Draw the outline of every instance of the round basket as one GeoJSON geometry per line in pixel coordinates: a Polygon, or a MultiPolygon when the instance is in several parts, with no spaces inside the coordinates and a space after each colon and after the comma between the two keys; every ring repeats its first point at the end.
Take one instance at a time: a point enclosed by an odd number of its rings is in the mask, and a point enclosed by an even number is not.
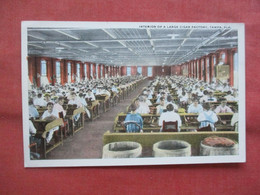
{"type": "Polygon", "coordinates": [[[107,144],[103,147],[103,153],[102,158],[136,158],[141,156],[142,152],[142,147],[139,143],[135,142],[124,141],[122,142],[115,142],[107,144]]]}
{"type": "Polygon", "coordinates": [[[200,144],[200,155],[203,156],[210,156],[227,155],[237,155],[238,153],[238,144],[232,140],[223,137],[219,137],[213,136],[215,137],[209,137],[204,139],[200,144]]]}
{"type": "Polygon", "coordinates": [[[191,156],[191,145],[188,143],[184,141],[180,140],[165,140],[155,143],[153,146],[153,151],[154,157],[172,157],[187,156],[191,156]]]}

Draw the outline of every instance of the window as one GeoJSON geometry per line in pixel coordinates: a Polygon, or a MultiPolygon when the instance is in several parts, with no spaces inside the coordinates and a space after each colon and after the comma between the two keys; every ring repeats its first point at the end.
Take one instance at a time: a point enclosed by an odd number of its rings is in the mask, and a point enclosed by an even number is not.
{"type": "Polygon", "coordinates": [[[153,75],[153,68],[152,67],[148,67],[147,73],[148,77],[152,77],[153,75]]]}
{"type": "Polygon", "coordinates": [[[68,74],[70,77],[71,73],[71,63],[69,61],[68,66],[68,74]]]}
{"type": "Polygon", "coordinates": [[[210,82],[210,65],[209,58],[206,59],[207,73],[207,82],[210,82]]]}
{"type": "Polygon", "coordinates": [[[77,68],[76,73],[76,81],[79,82],[80,80],[80,65],[78,62],[76,65],[76,70],[77,68]]]}
{"type": "Polygon", "coordinates": [[[202,75],[201,79],[204,80],[205,78],[205,70],[204,63],[204,59],[202,60],[201,61],[202,75]]]}
{"type": "Polygon", "coordinates": [[[199,64],[197,60],[196,63],[196,75],[198,79],[199,77],[200,74],[199,73],[199,64]]]}
{"type": "Polygon", "coordinates": [[[213,77],[215,81],[216,73],[216,56],[213,56],[213,65],[214,69],[213,67],[214,70],[213,77]]]}
{"type": "Polygon", "coordinates": [[[98,70],[98,66],[100,65],[96,64],[96,76],[97,80],[99,77],[98,70]]]}
{"type": "Polygon", "coordinates": [[[84,72],[85,80],[87,77],[87,66],[88,65],[84,64],[84,72]]]}
{"type": "Polygon", "coordinates": [[[45,86],[45,85],[49,84],[49,80],[47,78],[47,64],[45,60],[41,60],[41,71],[40,80],[41,86],[45,86]]]}
{"type": "Polygon", "coordinates": [[[127,67],[127,76],[131,76],[131,67],[127,67]]]}
{"type": "Polygon", "coordinates": [[[78,63],[75,65],[77,66],[77,70],[76,75],[77,73],[77,79],[80,80],[80,64],[78,63]]]}
{"type": "Polygon", "coordinates": [[[70,84],[71,80],[71,63],[69,61],[67,65],[68,75],[68,81],[70,84]]]}
{"type": "Polygon", "coordinates": [[[193,62],[191,62],[190,67],[190,71],[192,79],[193,77],[193,73],[194,75],[193,70],[193,62]]]}
{"type": "Polygon", "coordinates": [[[47,76],[47,68],[46,61],[45,60],[41,60],[41,76],[47,76]]]}
{"type": "Polygon", "coordinates": [[[91,71],[90,69],[90,74],[93,79],[93,64],[91,64],[90,67],[91,71]]]}
{"type": "Polygon", "coordinates": [[[197,78],[197,63],[196,65],[197,62],[195,60],[194,65],[194,78],[197,78]]]}
{"type": "Polygon", "coordinates": [[[142,67],[138,67],[137,70],[138,75],[142,75],[142,67]]]}
{"type": "Polygon", "coordinates": [[[58,61],[56,61],[56,77],[59,78],[60,76],[60,62],[58,61]]]}
{"type": "Polygon", "coordinates": [[[233,83],[234,87],[238,89],[238,53],[234,53],[233,57],[233,61],[234,65],[233,63],[234,69],[234,78],[233,83]]]}
{"type": "Polygon", "coordinates": [[[183,67],[182,65],[182,74],[185,76],[189,75],[188,74],[188,65],[184,65],[183,67]]]}
{"type": "Polygon", "coordinates": [[[223,64],[225,64],[225,60],[226,54],[224,53],[222,53],[221,57],[223,64]]]}
{"type": "Polygon", "coordinates": [[[56,82],[59,83],[61,82],[60,73],[60,62],[58,61],[56,61],[56,82]]]}
{"type": "Polygon", "coordinates": [[[100,68],[100,76],[102,79],[103,75],[103,65],[101,65],[100,68]]]}

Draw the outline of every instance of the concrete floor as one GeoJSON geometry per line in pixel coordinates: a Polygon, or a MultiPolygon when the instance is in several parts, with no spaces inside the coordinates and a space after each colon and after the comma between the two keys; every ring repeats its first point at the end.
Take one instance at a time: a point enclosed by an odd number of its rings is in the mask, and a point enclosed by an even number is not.
{"type": "Polygon", "coordinates": [[[110,110],[105,113],[101,113],[100,117],[96,119],[92,122],[85,122],[84,129],[78,132],[72,136],[67,137],[64,141],[63,146],[58,147],[49,153],[47,155],[47,159],[93,159],[102,157],[103,139],[103,135],[107,130],[113,131],[113,125],[116,115],[121,112],[125,111],[127,106],[129,106],[133,99],[139,95],[142,91],[143,87],[148,86],[150,81],[145,80],[142,84],[138,85],[136,90],[132,91],[126,99],[119,101],[121,102],[114,107],[111,107],[110,110]]]}

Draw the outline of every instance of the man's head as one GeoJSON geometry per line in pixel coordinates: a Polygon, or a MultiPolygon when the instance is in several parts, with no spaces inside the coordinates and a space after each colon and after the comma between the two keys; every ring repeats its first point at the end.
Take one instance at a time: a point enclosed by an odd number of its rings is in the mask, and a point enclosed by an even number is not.
{"type": "Polygon", "coordinates": [[[165,100],[165,98],[164,97],[160,97],[160,105],[163,106],[164,106],[165,100]]]}
{"type": "Polygon", "coordinates": [[[210,98],[211,97],[213,97],[213,92],[211,90],[209,93],[210,98]]]}
{"type": "Polygon", "coordinates": [[[140,96],[139,98],[139,102],[144,102],[145,100],[144,96],[140,96]]]}
{"type": "Polygon", "coordinates": [[[168,104],[166,108],[168,112],[169,111],[173,111],[174,108],[172,104],[168,104]]]}
{"type": "Polygon", "coordinates": [[[76,96],[76,94],[77,93],[73,92],[71,94],[71,99],[74,100],[75,100],[76,96]]]}
{"type": "Polygon", "coordinates": [[[140,105],[139,99],[136,99],[134,103],[136,105],[137,109],[140,105]]]}
{"type": "Polygon", "coordinates": [[[31,97],[28,102],[30,104],[28,105],[33,105],[33,99],[31,97]]]}
{"type": "Polygon", "coordinates": [[[63,97],[59,97],[58,99],[58,103],[61,105],[65,104],[64,103],[64,98],[63,97]]]}
{"type": "Polygon", "coordinates": [[[48,102],[47,105],[47,109],[50,114],[53,110],[53,106],[54,106],[52,102],[48,102]]]}
{"type": "Polygon", "coordinates": [[[135,112],[137,108],[136,104],[131,104],[128,111],[131,112],[135,112]]]}
{"type": "Polygon", "coordinates": [[[210,110],[210,103],[207,102],[203,104],[203,108],[207,111],[210,110]]]}
{"type": "Polygon", "coordinates": [[[50,99],[50,94],[46,93],[44,96],[46,101],[48,102],[50,99]]]}
{"type": "Polygon", "coordinates": [[[226,98],[222,98],[221,101],[221,103],[222,107],[226,106],[227,102],[226,98]]]}
{"type": "Polygon", "coordinates": [[[87,92],[89,94],[91,94],[92,90],[91,92],[91,89],[88,89],[87,92]]]}
{"type": "Polygon", "coordinates": [[[36,95],[35,91],[32,91],[31,94],[32,97],[35,97],[36,95]]]}
{"type": "Polygon", "coordinates": [[[170,94],[169,96],[168,94],[167,99],[168,102],[172,102],[173,100],[172,96],[170,94]]]}
{"type": "Polygon", "coordinates": [[[43,97],[42,96],[42,94],[40,93],[36,96],[39,98],[43,97]]]}
{"type": "Polygon", "coordinates": [[[193,102],[194,106],[197,106],[198,104],[198,99],[194,99],[193,102]]]}

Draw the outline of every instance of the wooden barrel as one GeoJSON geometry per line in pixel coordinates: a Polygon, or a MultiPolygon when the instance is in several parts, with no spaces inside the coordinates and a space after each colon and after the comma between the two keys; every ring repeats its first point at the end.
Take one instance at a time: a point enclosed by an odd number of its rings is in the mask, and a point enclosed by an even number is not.
{"type": "Polygon", "coordinates": [[[211,137],[205,138],[200,144],[200,155],[203,156],[210,156],[227,155],[237,155],[238,153],[238,144],[234,141],[227,138],[221,137],[213,136],[211,137]]]}
{"type": "Polygon", "coordinates": [[[188,143],[184,141],[180,140],[165,140],[155,143],[153,146],[153,151],[154,157],[170,157],[187,156],[191,156],[191,145],[188,143]]]}
{"type": "Polygon", "coordinates": [[[135,142],[124,141],[122,142],[115,142],[107,144],[103,147],[103,153],[102,158],[133,158],[140,157],[142,153],[142,147],[139,143],[135,142]]]}

